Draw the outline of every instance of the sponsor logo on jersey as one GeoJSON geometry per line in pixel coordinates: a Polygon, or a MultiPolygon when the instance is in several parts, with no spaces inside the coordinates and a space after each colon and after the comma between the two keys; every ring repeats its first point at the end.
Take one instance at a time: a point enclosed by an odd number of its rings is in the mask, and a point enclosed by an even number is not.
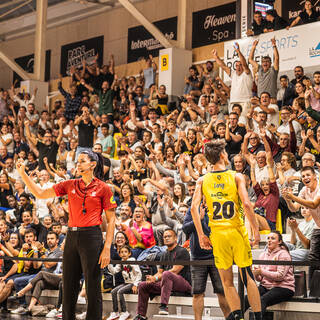
{"type": "Polygon", "coordinates": [[[215,197],[219,199],[221,199],[229,196],[228,195],[227,193],[218,192],[215,194],[211,194],[211,197],[215,197]]]}

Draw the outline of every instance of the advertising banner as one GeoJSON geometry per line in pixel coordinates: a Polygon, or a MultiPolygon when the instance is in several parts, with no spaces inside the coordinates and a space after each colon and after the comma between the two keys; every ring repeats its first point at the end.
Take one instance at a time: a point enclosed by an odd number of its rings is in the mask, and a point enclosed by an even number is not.
{"type": "MultiPolygon", "coordinates": [[[[22,69],[29,73],[33,73],[34,71],[34,54],[32,54],[25,56],[16,58],[15,61],[22,69]]],[[[50,80],[50,76],[51,56],[51,50],[46,50],[45,57],[45,81],[49,81],[50,80]]],[[[22,79],[17,73],[13,72],[13,82],[18,81],[16,85],[16,87],[20,87],[20,81],[22,81],[22,79]]]]}
{"type": "MultiPolygon", "coordinates": [[[[285,29],[276,32],[263,34],[258,37],[250,37],[246,39],[241,39],[237,41],[240,46],[240,50],[248,60],[253,41],[256,39],[260,39],[255,52],[255,60],[260,64],[262,56],[269,56],[273,59],[273,50],[271,42],[271,38],[275,36],[280,57],[280,72],[292,70],[295,66],[300,65],[306,67],[319,66],[320,56],[320,41],[318,37],[305,36],[318,34],[320,29],[320,22],[316,22],[310,24],[298,26],[290,29],[289,31],[285,29]]],[[[239,59],[233,47],[235,41],[229,41],[224,44],[224,62],[234,70],[235,62],[239,59]]]]}
{"type": "Polygon", "coordinates": [[[231,3],[227,4],[203,10],[193,13],[192,36],[192,47],[195,48],[229,40],[235,39],[236,27],[236,1],[231,3]]]}
{"type": "Polygon", "coordinates": [[[93,38],[68,44],[61,47],[60,73],[64,76],[70,75],[70,68],[73,66],[77,68],[82,66],[82,61],[85,59],[88,65],[92,64],[94,60],[96,55],[98,54],[98,63],[102,66],[103,60],[104,37],[102,36],[93,38]]]}
{"type": "MultiPolygon", "coordinates": [[[[128,33],[127,62],[129,63],[137,61],[148,57],[150,54],[155,57],[159,56],[159,50],[164,48],[159,41],[154,38],[142,25],[128,29],[128,33]]],[[[154,24],[164,35],[168,40],[177,40],[177,17],[171,18],[155,22],[154,24]]]]}

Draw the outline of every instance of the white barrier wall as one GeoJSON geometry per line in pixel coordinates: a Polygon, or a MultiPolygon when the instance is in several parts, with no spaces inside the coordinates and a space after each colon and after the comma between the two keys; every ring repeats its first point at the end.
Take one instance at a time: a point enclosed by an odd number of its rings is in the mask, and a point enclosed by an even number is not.
{"type": "Polygon", "coordinates": [[[188,69],[192,64],[192,51],[176,48],[170,48],[166,49],[160,50],[159,57],[159,85],[165,85],[167,89],[167,94],[170,96],[181,96],[185,85],[184,76],[188,76],[188,69]]]}
{"type": "Polygon", "coordinates": [[[320,30],[320,22],[313,23],[294,27],[288,30],[284,29],[276,32],[262,34],[256,37],[250,37],[248,38],[225,42],[224,49],[224,62],[230,67],[234,68],[234,63],[239,60],[237,55],[234,50],[233,46],[234,42],[239,42],[241,51],[247,59],[248,58],[251,50],[252,44],[255,39],[259,39],[259,42],[255,52],[255,60],[260,63],[263,56],[269,56],[273,59],[273,49],[270,39],[275,36],[280,57],[280,72],[291,71],[295,66],[300,65],[306,68],[311,67],[318,67],[320,70],[320,38],[319,34],[320,30]]]}

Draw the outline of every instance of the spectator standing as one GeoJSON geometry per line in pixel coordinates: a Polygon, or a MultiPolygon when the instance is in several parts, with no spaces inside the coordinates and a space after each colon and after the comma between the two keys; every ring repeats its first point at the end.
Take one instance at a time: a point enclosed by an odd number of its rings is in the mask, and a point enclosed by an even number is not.
{"type": "Polygon", "coordinates": [[[227,147],[226,147],[228,151],[229,159],[232,159],[236,154],[240,153],[241,149],[241,145],[244,137],[246,133],[246,129],[243,127],[238,125],[238,123],[239,117],[237,113],[233,112],[229,113],[229,117],[226,122],[226,131],[225,138],[227,143],[227,147]]]}
{"type": "Polygon", "coordinates": [[[296,96],[295,89],[294,85],[290,82],[289,83],[289,79],[287,75],[281,75],[280,78],[280,84],[281,88],[278,90],[277,97],[277,101],[279,108],[283,107],[284,106],[292,106],[293,101],[296,96]]]}
{"type": "Polygon", "coordinates": [[[144,92],[146,93],[151,86],[151,85],[155,84],[157,67],[156,63],[155,63],[152,55],[149,55],[149,56],[145,61],[146,68],[140,71],[141,77],[142,75],[145,81],[144,86],[144,92]]]}
{"type": "Polygon", "coordinates": [[[273,49],[274,59],[273,65],[272,65],[270,56],[266,56],[262,57],[262,62],[260,66],[254,59],[254,56],[256,48],[260,40],[254,40],[253,43],[252,48],[250,52],[249,58],[249,62],[253,67],[253,72],[258,74],[257,93],[258,97],[261,97],[263,92],[268,92],[271,98],[276,99],[277,95],[277,78],[279,70],[279,54],[275,38],[272,38],[271,41],[273,49]]]}
{"type": "Polygon", "coordinates": [[[101,125],[101,133],[103,136],[103,138],[101,140],[103,155],[113,158],[114,157],[115,147],[115,142],[111,132],[109,132],[109,125],[106,123],[101,125]]]}
{"type": "Polygon", "coordinates": [[[310,107],[314,110],[318,112],[320,112],[320,71],[317,71],[313,73],[314,85],[313,87],[312,84],[310,80],[307,80],[307,90],[305,96],[305,100],[306,106],[309,112],[310,107]]]}
{"type": "MultiPolygon", "coordinates": [[[[49,215],[49,213],[48,202],[52,202],[54,198],[52,197],[53,198],[41,199],[36,199],[35,203],[37,210],[37,217],[42,218],[49,215]]],[[[37,184],[39,188],[44,190],[53,186],[53,184],[50,180],[50,176],[47,170],[41,170],[39,174],[39,183],[37,184]]]]}
{"type": "Polygon", "coordinates": [[[216,61],[220,68],[222,68],[228,75],[231,79],[230,104],[230,110],[234,104],[240,104],[242,108],[242,115],[244,115],[245,119],[248,112],[250,100],[252,93],[253,80],[252,75],[245,58],[240,50],[239,44],[235,43],[234,47],[237,54],[240,60],[235,62],[235,69],[234,71],[229,67],[219,58],[215,49],[212,51],[213,57],[216,61]]]}
{"type": "Polygon", "coordinates": [[[1,128],[0,137],[0,147],[3,146],[4,146],[8,149],[6,150],[10,153],[13,153],[14,149],[14,144],[13,137],[12,133],[9,132],[9,129],[7,124],[2,124],[1,128]]]}
{"type": "Polygon", "coordinates": [[[250,164],[251,168],[251,177],[252,185],[254,189],[257,196],[257,200],[255,204],[255,208],[265,208],[265,216],[269,225],[271,230],[276,230],[276,217],[278,209],[279,203],[279,190],[277,185],[275,176],[273,170],[273,166],[270,157],[270,153],[267,153],[267,162],[268,176],[262,179],[260,183],[257,182],[255,174],[255,166],[256,160],[252,159],[250,164]]]}
{"type": "MultiPolygon", "coordinates": [[[[304,187],[300,190],[298,197],[292,194],[289,189],[283,190],[283,196],[287,203],[288,207],[291,212],[296,212],[303,206],[312,209],[311,212],[313,218],[316,225],[313,231],[310,242],[310,250],[308,260],[315,261],[319,261],[320,257],[320,205],[320,197],[319,195],[320,191],[319,184],[314,168],[309,166],[304,166],[301,171],[301,177],[304,187]]],[[[309,276],[309,280],[311,282],[314,271],[318,269],[317,267],[310,267],[309,276]]]]}
{"type": "Polygon", "coordinates": [[[75,125],[78,125],[79,131],[79,136],[77,149],[76,154],[76,161],[77,161],[79,154],[83,151],[89,150],[93,147],[94,139],[94,132],[96,125],[97,127],[97,122],[96,120],[90,112],[88,106],[83,106],[81,110],[82,110],[82,115],[77,117],[75,120],[75,125]]]}
{"type": "Polygon", "coordinates": [[[9,96],[8,91],[1,89],[0,92],[0,121],[2,121],[4,117],[9,115],[10,114],[9,101],[9,96]]]}
{"type": "Polygon", "coordinates": [[[24,124],[26,129],[26,133],[27,139],[32,148],[36,148],[39,152],[39,170],[45,169],[45,165],[43,161],[45,157],[48,159],[48,163],[52,163],[55,167],[59,145],[61,141],[63,136],[62,121],[60,120],[58,121],[59,127],[59,134],[56,140],[57,141],[53,141],[53,136],[51,132],[46,132],[43,137],[43,140],[41,141],[31,134],[29,128],[29,121],[27,120],[24,124]]]}
{"type": "Polygon", "coordinates": [[[65,108],[65,117],[69,120],[74,120],[78,112],[81,105],[82,96],[77,94],[77,90],[76,86],[72,85],[70,87],[70,93],[67,92],[63,89],[62,84],[62,77],[60,74],[60,79],[58,83],[58,88],[61,94],[65,97],[66,101],[65,108]]]}
{"type": "Polygon", "coordinates": [[[99,109],[98,111],[99,115],[106,114],[107,114],[111,123],[113,119],[113,100],[115,96],[115,92],[114,89],[118,79],[116,75],[114,75],[114,79],[112,84],[110,86],[108,81],[104,81],[101,86],[101,89],[95,88],[90,85],[86,84],[85,80],[83,79],[81,80],[81,84],[86,87],[89,91],[99,96],[99,109]]]}

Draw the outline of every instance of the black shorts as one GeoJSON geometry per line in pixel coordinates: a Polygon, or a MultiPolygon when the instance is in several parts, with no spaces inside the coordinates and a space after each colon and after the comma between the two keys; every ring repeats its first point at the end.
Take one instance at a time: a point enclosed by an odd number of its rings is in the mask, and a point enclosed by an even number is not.
{"type": "Polygon", "coordinates": [[[201,294],[205,292],[208,275],[210,275],[211,280],[213,288],[213,292],[217,294],[224,294],[224,292],[221,280],[217,269],[214,265],[210,266],[211,265],[204,266],[198,265],[200,266],[191,266],[192,289],[192,294],[201,294]]]}

